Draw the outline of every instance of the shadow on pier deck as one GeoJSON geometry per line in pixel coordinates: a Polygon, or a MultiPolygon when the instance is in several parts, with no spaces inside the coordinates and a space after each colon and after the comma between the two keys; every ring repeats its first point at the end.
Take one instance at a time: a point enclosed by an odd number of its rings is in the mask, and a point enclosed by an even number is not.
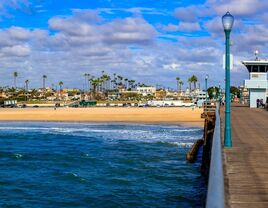
{"type": "MultiPolygon", "coordinates": [[[[251,109],[245,106],[239,105],[235,105],[231,107],[231,117],[233,148],[224,148],[223,153],[224,160],[225,188],[225,195],[226,207],[268,207],[268,111],[261,109],[251,109]]],[[[221,109],[222,133],[223,138],[224,126],[224,108],[221,109]]]]}

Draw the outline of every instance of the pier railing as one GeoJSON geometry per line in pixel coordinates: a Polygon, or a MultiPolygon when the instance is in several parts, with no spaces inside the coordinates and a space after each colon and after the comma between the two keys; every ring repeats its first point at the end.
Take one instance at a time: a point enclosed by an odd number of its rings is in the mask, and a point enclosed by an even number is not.
{"type": "Polygon", "coordinates": [[[222,154],[221,135],[221,131],[220,120],[219,109],[218,104],[215,112],[216,114],[215,128],[214,130],[213,139],[211,153],[211,157],[209,174],[209,178],[207,195],[206,204],[206,208],[224,208],[224,202],[225,204],[224,195],[224,182],[223,165],[222,154]]]}

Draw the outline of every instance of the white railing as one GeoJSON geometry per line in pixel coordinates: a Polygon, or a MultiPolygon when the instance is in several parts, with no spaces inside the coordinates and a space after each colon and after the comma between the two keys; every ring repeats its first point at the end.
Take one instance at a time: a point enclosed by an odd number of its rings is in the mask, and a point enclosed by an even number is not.
{"type": "Polygon", "coordinates": [[[221,128],[220,121],[219,108],[217,105],[216,112],[216,120],[212,143],[211,156],[210,167],[209,178],[207,195],[206,204],[206,208],[224,208],[225,201],[224,194],[224,184],[223,163],[222,155],[221,134],[221,128]]]}

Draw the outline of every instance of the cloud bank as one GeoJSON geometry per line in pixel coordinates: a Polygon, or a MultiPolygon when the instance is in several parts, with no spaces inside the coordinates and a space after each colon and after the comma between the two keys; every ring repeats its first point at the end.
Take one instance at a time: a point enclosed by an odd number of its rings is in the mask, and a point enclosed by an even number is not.
{"type": "Polygon", "coordinates": [[[19,81],[22,86],[25,79],[29,79],[32,86],[36,87],[41,86],[43,73],[48,75],[48,84],[55,84],[62,80],[69,87],[82,87],[84,73],[99,75],[103,69],[108,73],[117,73],[150,84],[160,84],[176,88],[175,77],[179,76],[187,82],[188,77],[194,74],[198,76],[202,87],[205,74],[210,74],[210,85],[216,85],[220,82],[223,87],[224,79],[224,71],[222,67],[222,56],[224,52],[224,35],[221,23],[221,16],[228,10],[235,15],[235,23],[232,35],[233,44],[231,50],[235,57],[235,64],[232,74],[232,82],[237,85],[242,83],[243,79],[247,77],[247,72],[240,63],[241,60],[253,58],[253,50],[258,49],[264,57],[267,53],[268,28],[267,23],[268,17],[265,12],[268,7],[268,2],[257,0],[245,0],[242,5],[239,0],[208,0],[204,3],[190,5],[186,4],[178,7],[166,10],[161,6],[153,8],[145,8],[133,6],[128,8],[99,8],[95,9],[89,8],[69,8],[69,13],[62,15],[49,15],[45,23],[45,27],[15,25],[18,20],[13,10],[19,10],[27,16],[34,15],[30,11],[35,8],[43,7],[26,0],[3,1],[0,4],[0,15],[6,21],[10,21],[11,25],[0,29],[0,75],[2,79],[2,85],[12,85],[12,71],[19,71],[19,81]]]}

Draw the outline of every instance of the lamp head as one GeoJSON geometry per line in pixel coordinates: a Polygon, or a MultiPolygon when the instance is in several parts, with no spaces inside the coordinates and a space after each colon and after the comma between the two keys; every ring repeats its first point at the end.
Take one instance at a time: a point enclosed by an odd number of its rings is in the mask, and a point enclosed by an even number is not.
{"type": "Polygon", "coordinates": [[[234,17],[228,12],[223,16],[222,17],[222,23],[225,31],[231,31],[232,29],[232,28],[234,21],[234,17]]]}
{"type": "Polygon", "coordinates": [[[256,59],[257,60],[258,60],[258,56],[259,52],[260,51],[256,50],[254,52],[256,59]]]}
{"type": "Polygon", "coordinates": [[[209,76],[210,75],[206,74],[205,79],[208,80],[209,76]]]}

